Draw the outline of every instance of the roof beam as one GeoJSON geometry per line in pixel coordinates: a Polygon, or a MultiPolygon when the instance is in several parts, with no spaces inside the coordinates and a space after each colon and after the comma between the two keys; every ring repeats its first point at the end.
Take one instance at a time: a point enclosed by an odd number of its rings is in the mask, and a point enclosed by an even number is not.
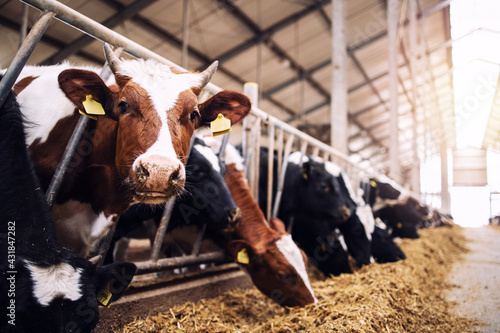
{"type": "MultiPolygon", "coordinates": [[[[137,0],[128,6],[120,9],[119,11],[103,22],[101,24],[109,28],[112,28],[122,23],[132,17],[145,8],[157,1],[158,0],[137,0]]],[[[41,65],[50,65],[58,63],[92,43],[95,39],[89,35],[83,34],[83,35],[57,52],[57,53],[51,56],[42,62],[41,65]]]]}
{"type": "MultiPolygon", "coordinates": [[[[62,48],[68,45],[55,38],[51,37],[46,34],[44,34],[41,39],[41,42],[56,48],[62,48]]],[[[17,31],[21,29],[21,24],[13,21],[7,18],[0,16],[0,24],[3,26],[17,31]]],[[[83,51],[79,51],[75,53],[78,56],[86,59],[97,64],[103,65],[102,58],[97,57],[94,55],[83,51]]],[[[32,27],[28,27],[29,31],[32,27]]]]}
{"type": "MultiPolygon", "coordinates": [[[[304,77],[305,69],[300,65],[284,50],[275,43],[269,40],[266,45],[278,57],[287,60],[290,64],[290,68],[296,72],[299,79],[305,79],[319,94],[328,99],[330,96],[329,92],[325,90],[322,86],[311,77],[304,77]]],[[[220,4],[225,8],[227,12],[234,16],[239,20],[250,30],[257,36],[266,35],[268,32],[261,31],[258,25],[256,24],[242,11],[229,0],[220,0],[220,4]]],[[[311,7],[320,8],[325,1],[321,1],[310,7],[304,11],[299,13],[310,12],[311,7]]],[[[224,56],[215,57],[221,62],[226,60],[224,56]]]]}
{"type": "MultiPolygon", "coordinates": [[[[182,47],[182,40],[158,26],[148,19],[145,18],[138,14],[132,17],[131,21],[145,30],[154,34],[158,37],[180,48],[182,47]]],[[[188,52],[190,55],[195,57],[203,63],[208,64],[212,63],[212,60],[203,53],[196,49],[188,45],[188,52]]],[[[222,73],[223,73],[235,81],[243,85],[247,81],[227,69],[220,63],[218,69],[222,73]]],[[[295,115],[294,111],[273,98],[268,98],[267,100],[288,114],[295,115]]],[[[115,0],[104,0],[106,3],[111,4],[119,8],[121,4],[115,0]]]]}
{"type": "MultiPolygon", "coordinates": [[[[348,55],[349,55],[362,48],[382,38],[387,36],[387,30],[384,30],[364,41],[363,41],[356,45],[351,47],[348,47],[346,51],[348,55]]],[[[262,98],[268,98],[268,96],[296,82],[299,78],[295,78],[284,82],[274,87],[267,90],[262,93],[262,98]]],[[[421,19],[449,5],[450,0],[446,0],[430,8],[423,12],[419,13],[418,18],[421,19]]],[[[331,64],[331,59],[328,59],[316,66],[304,72],[304,78],[311,76],[317,71],[331,64]]],[[[372,79],[375,80],[388,74],[387,72],[380,75],[372,79]]],[[[323,16],[324,20],[331,26],[331,21],[323,16]]],[[[364,83],[354,88],[354,90],[362,87],[368,83],[364,83]]],[[[438,50],[437,48],[430,51],[431,53],[438,50]]],[[[405,26],[409,23],[406,20],[404,24],[405,26]]],[[[320,12],[325,13],[321,7],[320,12]]],[[[451,46],[450,43],[447,47],[451,46]]],[[[348,91],[351,92],[351,89],[348,91]]]]}
{"type": "MultiPolygon", "coordinates": [[[[332,1],[330,0],[322,0],[317,2],[303,10],[288,17],[280,21],[257,34],[251,27],[252,23],[247,25],[256,35],[224,53],[216,57],[220,62],[224,62],[261,42],[268,40],[273,34],[283,29],[320,8],[332,1]]],[[[227,0],[218,1],[232,14],[237,15],[233,13],[232,9],[237,8],[237,12],[241,12],[231,1],[227,0]]],[[[244,21],[245,24],[249,23],[244,21]]]]}

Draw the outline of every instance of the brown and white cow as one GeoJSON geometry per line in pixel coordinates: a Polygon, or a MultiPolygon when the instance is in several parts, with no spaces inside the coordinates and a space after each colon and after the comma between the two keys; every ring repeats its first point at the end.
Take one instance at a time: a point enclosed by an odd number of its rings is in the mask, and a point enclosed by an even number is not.
{"type": "Polygon", "coordinates": [[[77,150],[77,154],[66,173],[62,189],[55,201],[52,213],[56,221],[58,237],[62,245],[78,252],[83,256],[88,255],[91,248],[107,231],[114,221],[133,203],[160,204],[183,191],[185,179],[185,164],[191,137],[195,129],[208,124],[221,113],[235,124],[249,113],[251,105],[249,99],[241,93],[224,90],[200,105],[196,97],[209,81],[217,68],[217,61],[202,73],[175,73],[170,67],[152,60],[119,60],[109,46],[105,44],[106,59],[114,75],[115,84],[106,85],[96,73],[99,69],[93,68],[75,68],[66,63],[47,67],[26,67],[22,72],[14,88],[24,115],[30,125],[27,131],[27,142],[43,189],[46,190],[80,116],[78,110],[85,110],[83,103],[89,95],[103,106],[105,115],[88,124],[87,133],[77,150]]]}
{"type": "MultiPolygon", "coordinates": [[[[231,235],[229,236],[230,240],[226,247],[231,256],[236,259],[250,276],[254,284],[259,290],[282,306],[304,306],[308,304],[318,302],[309,282],[307,271],[308,260],[303,251],[299,249],[285,229],[283,222],[276,218],[272,218],[268,224],[258,204],[252,196],[243,171],[242,158],[233,146],[227,145],[225,153],[226,173],[224,178],[233,198],[241,213],[241,220],[237,222],[231,235]],[[247,261],[238,260],[242,250],[247,261]]],[[[220,141],[204,137],[205,142],[217,153],[220,148],[220,141]]]]}

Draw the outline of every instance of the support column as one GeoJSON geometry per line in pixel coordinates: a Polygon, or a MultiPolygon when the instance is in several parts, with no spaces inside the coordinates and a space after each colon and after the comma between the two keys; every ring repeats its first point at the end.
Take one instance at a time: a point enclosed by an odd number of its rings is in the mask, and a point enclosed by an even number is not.
{"type": "Polygon", "coordinates": [[[333,73],[331,99],[331,145],[344,154],[348,154],[348,137],[347,133],[348,125],[347,94],[346,71],[346,51],[345,28],[345,0],[333,0],[332,7],[332,57],[333,73]]]}
{"type": "Polygon", "coordinates": [[[450,212],[451,208],[451,202],[449,190],[448,175],[448,156],[447,151],[446,142],[443,138],[440,143],[440,148],[441,170],[441,207],[445,212],[450,212]]]}
{"type": "Polygon", "coordinates": [[[409,30],[410,62],[410,66],[412,86],[412,93],[413,105],[412,109],[413,131],[412,145],[413,155],[413,159],[411,175],[411,188],[413,192],[420,194],[420,162],[418,154],[417,138],[418,128],[419,126],[417,118],[418,102],[417,83],[416,81],[417,69],[417,5],[416,0],[409,0],[409,30]]]}
{"type": "Polygon", "coordinates": [[[398,182],[400,182],[401,178],[399,158],[399,139],[398,116],[398,88],[397,65],[397,59],[398,49],[397,42],[399,11],[399,0],[387,0],[387,18],[388,40],[388,51],[389,73],[390,95],[390,132],[389,173],[392,178],[398,182]]]}

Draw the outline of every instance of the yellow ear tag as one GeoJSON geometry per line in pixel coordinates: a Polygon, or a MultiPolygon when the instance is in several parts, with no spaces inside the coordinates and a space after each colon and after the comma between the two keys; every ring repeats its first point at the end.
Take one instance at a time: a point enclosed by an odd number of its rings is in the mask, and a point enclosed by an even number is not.
{"type": "Polygon", "coordinates": [[[376,182],[372,180],[371,182],[370,180],[370,185],[373,187],[377,187],[377,183],[376,182]]]}
{"type": "Polygon", "coordinates": [[[231,120],[224,117],[223,113],[219,113],[216,119],[211,122],[210,126],[213,136],[221,135],[227,133],[231,131],[231,120]]]}
{"type": "Polygon", "coordinates": [[[397,228],[399,229],[403,228],[401,227],[403,226],[401,222],[398,222],[397,224],[397,228]]]}
{"type": "Polygon", "coordinates": [[[249,259],[248,254],[245,247],[237,253],[237,257],[236,261],[239,263],[245,264],[249,264],[249,259]]]}
{"type": "Polygon", "coordinates": [[[82,102],[83,105],[85,109],[85,113],[91,115],[105,115],[105,112],[101,104],[93,99],[92,95],[86,95],[86,100],[82,102]]]}
{"type": "Polygon", "coordinates": [[[96,120],[98,119],[96,118],[98,117],[94,116],[87,114],[84,112],[80,110],[78,110],[80,114],[81,114],[91,119],[96,120]]]}
{"type": "Polygon", "coordinates": [[[110,303],[109,302],[112,296],[112,294],[109,289],[109,281],[105,288],[101,289],[97,294],[96,296],[98,303],[108,308],[110,307],[110,303]]]}

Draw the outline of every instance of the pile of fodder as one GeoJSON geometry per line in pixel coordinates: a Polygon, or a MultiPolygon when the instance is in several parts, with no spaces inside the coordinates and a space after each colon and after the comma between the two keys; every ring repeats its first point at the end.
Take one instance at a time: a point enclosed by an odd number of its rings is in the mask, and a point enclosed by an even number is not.
{"type": "Polygon", "coordinates": [[[420,230],[421,238],[414,240],[404,239],[400,245],[407,256],[406,260],[395,263],[381,264],[373,264],[364,267],[353,274],[346,274],[336,277],[318,279],[316,273],[312,285],[319,302],[302,308],[282,308],[263,295],[256,289],[230,291],[214,299],[207,299],[174,307],[167,313],[151,313],[146,319],[138,319],[124,327],[120,332],[302,332],[477,332],[479,323],[473,320],[458,317],[450,312],[451,304],[445,300],[445,291],[452,286],[447,281],[447,275],[453,262],[457,260],[460,254],[467,251],[461,227],[455,226],[451,228],[436,228],[420,230]]]}

